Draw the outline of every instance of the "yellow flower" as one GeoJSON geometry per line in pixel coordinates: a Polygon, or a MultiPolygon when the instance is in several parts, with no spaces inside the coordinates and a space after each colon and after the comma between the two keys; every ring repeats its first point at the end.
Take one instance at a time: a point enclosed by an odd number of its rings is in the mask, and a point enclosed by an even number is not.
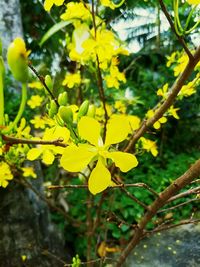
{"type": "Polygon", "coordinates": [[[167,56],[167,60],[168,60],[166,64],[167,67],[169,67],[176,61],[176,57],[177,53],[175,52],[174,52],[169,56],[167,56]]]}
{"type": "Polygon", "coordinates": [[[61,6],[64,2],[66,0],[45,0],[44,4],[44,8],[46,11],[50,11],[50,10],[54,4],[57,6],[61,6]]]}
{"type": "MultiPolygon", "coordinates": [[[[87,24],[81,24],[73,31],[73,40],[72,44],[68,45],[68,49],[70,50],[69,55],[72,60],[80,61],[82,65],[90,61],[96,62],[97,56],[98,55],[100,66],[103,70],[107,69],[113,57],[115,57],[119,54],[125,54],[126,50],[122,48],[119,42],[115,37],[114,33],[112,31],[102,28],[102,27],[97,29],[96,34],[94,33],[94,29],[90,30],[87,24]]],[[[125,80],[124,73],[118,75],[122,81],[125,80]]]]}
{"type": "Polygon", "coordinates": [[[151,154],[155,157],[156,157],[158,153],[157,146],[155,141],[152,141],[143,137],[141,137],[140,140],[141,140],[143,149],[147,150],[147,152],[151,152],[151,154]]]}
{"type": "MultiPolygon", "coordinates": [[[[62,147],[51,145],[40,145],[36,148],[31,148],[27,154],[27,159],[32,161],[36,159],[41,156],[42,156],[42,161],[46,164],[52,164],[55,158],[54,154],[62,154],[64,148],[62,147]]],[[[46,129],[43,137],[42,140],[47,141],[53,141],[57,140],[61,138],[63,139],[63,143],[66,144],[69,139],[70,135],[70,133],[68,129],[64,127],[59,126],[55,126],[55,127],[48,129],[46,129]]]]}
{"type": "Polygon", "coordinates": [[[81,78],[80,73],[70,73],[66,74],[65,78],[62,84],[64,86],[68,85],[66,86],[69,88],[73,88],[75,86],[80,84],[81,82],[81,78]]]}
{"type": "Polygon", "coordinates": [[[177,61],[177,64],[174,68],[174,76],[177,76],[183,72],[185,68],[189,61],[188,55],[187,54],[183,54],[177,61]]]}
{"type": "Polygon", "coordinates": [[[41,128],[39,129],[44,129],[46,125],[46,120],[39,115],[37,115],[33,117],[35,118],[31,120],[30,119],[31,124],[34,124],[34,128],[37,129],[41,128]]]}
{"type": "Polygon", "coordinates": [[[177,111],[181,108],[174,108],[173,104],[169,109],[168,108],[167,114],[174,117],[174,118],[179,119],[179,117],[177,113],[177,111]]]}
{"type": "Polygon", "coordinates": [[[108,7],[112,9],[113,11],[115,8],[115,6],[111,0],[100,0],[102,5],[106,7],[108,7]]]}
{"type": "Polygon", "coordinates": [[[112,66],[111,64],[110,71],[110,75],[107,75],[105,78],[106,83],[108,88],[112,88],[113,87],[117,89],[119,89],[119,81],[122,81],[124,84],[126,81],[126,79],[124,73],[120,72],[117,66],[112,66]]]}
{"type": "Polygon", "coordinates": [[[187,0],[188,4],[192,5],[196,5],[200,4],[200,0],[187,0]]]}
{"type": "Polygon", "coordinates": [[[113,4],[115,3],[111,1],[113,0],[100,0],[102,5],[106,7],[108,7],[112,9],[113,10],[116,8],[120,7],[125,1],[126,0],[120,0],[122,1],[118,4],[113,4]]]}
{"type": "MultiPolygon", "coordinates": [[[[163,124],[167,122],[167,118],[164,116],[162,117],[157,121],[153,124],[153,126],[155,129],[159,129],[161,126],[161,124],[163,124]]],[[[149,118],[150,118],[154,116],[155,112],[156,111],[150,110],[149,110],[146,115],[148,119],[149,118]]]]}
{"type": "Polygon", "coordinates": [[[4,162],[0,162],[0,187],[2,187],[6,188],[8,184],[8,180],[12,180],[13,178],[13,176],[11,172],[10,168],[8,164],[4,162]]]}
{"type": "Polygon", "coordinates": [[[117,112],[126,113],[126,108],[127,108],[125,104],[125,102],[124,104],[121,100],[117,100],[117,102],[116,100],[114,106],[117,111],[117,112]]]}
{"type": "Polygon", "coordinates": [[[88,7],[86,8],[83,3],[81,3],[69,2],[66,6],[66,12],[61,15],[61,19],[66,20],[76,19],[87,20],[92,19],[92,16],[90,10],[90,6],[88,4],[84,4],[88,7]]]}
{"type": "Polygon", "coordinates": [[[36,107],[40,107],[43,100],[44,99],[40,96],[38,95],[35,95],[31,96],[30,100],[27,101],[27,103],[30,107],[31,109],[35,109],[36,107]]]}
{"type": "Polygon", "coordinates": [[[43,87],[42,83],[38,81],[33,81],[35,82],[28,83],[28,87],[31,88],[40,90],[44,88],[43,87]]]}
{"type": "Polygon", "coordinates": [[[167,82],[163,87],[158,89],[157,94],[159,96],[163,97],[163,99],[166,99],[168,95],[168,86],[169,86],[167,82]]]}
{"type": "Polygon", "coordinates": [[[188,97],[194,94],[195,92],[196,94],[196,89],[194,85],[194,84],[193,80],[192,82],[190,82],[186,85],[184,85],[181,89],[181,90],[178,95],[178,98],[181,99],[184,97],[188,97]]]}
{"type": "Polygon", "coordinates": [[[30,126],[26,126],[26,122],[25,118],[22,118],[20,122],[19,128],[18,126],[16,130],[17,131],[16,136],[16,137],[21,138],[26,137],[24,138],[28,138],[30,137],[30,133],[31,129],[30,126]]]}
{"type": "Polygon", "coordinates": [[[107,159],[111,159],[115,164],[121,171],[126,172],[138,165],[138,162],[135,156],[131,154],[122,152],[110,152],[109,149],[112,144],[116,144],[121,142],[126,139],[129,131],[129,125],[127,121],[122,118],[113,118],[109,120],[107,125],[106,132],[106,138],[104,144],[100,135],[101,129],[99,122],[93,118],[84,116],[80,120],[78,123],[78,129],[79,135],[82,139],[86,140],[90,144],[79,144],[78,146],[72,145],[66,147],[60,161],[62,167],[67,170],[71,172],[77,172],[81,171],[89,164],[97,160],[97,163],[90,175],[89,181],[88,183],[89,189],[92,194],[96,194],[106,189],[107,187],[112,186],[111,175],[107,168],[107,159]]]}
{"type": "Polygon", "coordinates": [[[24,167],[22,168],[23,174],[24,177],[28,177],[37,178],[37,176],[35,172],[34,173],[34,168],[32,167],[24,167]]]}

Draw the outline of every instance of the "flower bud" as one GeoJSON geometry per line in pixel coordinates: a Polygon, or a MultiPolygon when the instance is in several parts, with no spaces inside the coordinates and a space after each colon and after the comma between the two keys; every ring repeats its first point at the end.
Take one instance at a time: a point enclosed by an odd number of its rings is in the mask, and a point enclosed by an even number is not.
{"type": "Polygon", "coordinates": [[[85,100],[81,105],[79,109],[78,116],[78,118],[82,118],[81,117],[86,115],[88,111],[89,105],[89,101],[87,100],[85,100]]]}
{"type": "Polygon", "coordinates": [[[60,106],[65,106],[67,103],[68,99],[67,92],[62,92],[64,93],[60,93],[58,97],[58,102],[60,106]]]}
{"type": "Polygon", "coordinates": [[[62,106],[59,108],[59,114],[63,121],[68,124],[72,124],[73,122],[73,113],[71,108],[70,107],[62,106]]]}
{"type": "Polygon", "coordinates": [[[28,60],[27,60],[29,52],[26,49],[25,43],[24,43],[23,39],[22,39],[18,37],[9,45],[7,53],[7,58],[8,64],[15,79],[23,83],[27,82],[28,78],[28,60]]]}
{"type": "Polygon", "coordinates": [[[53,84],[52,79],[50,75],[46,75],[45,78],[45,82],[47,86],[50,90],[52,93],[53,89],[53,84]]]}
{"type": "Polygon", "coordinates": [[[50,104],[50,108],[48,114],[49,112],[49,117],[51,118],[55,117],[53,116],[56,115],[58,111],[58,108],[54,100],[51,100],[50,104]]]}
{"type": "Polygon", "coordinates": [[[88,112],[87,111],[87,116],[95,118],[93,117],[95,117],[96,109],[95,105],[91,104],[93,105],[89,105],[88,112]]]}

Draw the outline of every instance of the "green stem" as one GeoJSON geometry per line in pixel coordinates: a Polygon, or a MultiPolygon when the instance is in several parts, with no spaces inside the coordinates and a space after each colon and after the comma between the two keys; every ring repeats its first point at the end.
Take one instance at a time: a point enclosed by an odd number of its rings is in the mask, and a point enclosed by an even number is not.
{"type": "Polygon", "coordinates": [[[27,87],[26,83],[23,83],[22,86],[22,96],[20,105],[17,116],[16,116],[14,121],[13,122],[9,127],[7,130],[3,131],[4,135],[6,132],[6,134],[11,132],[11,131],[18,123],[21,118],[25,108],[27,97],[27,87]]]}
{"type": "Polygon", "coordinates": [[[188,16],[186,22],[184,29],[184,31],[186,31],[189,24],[192,16],[195,10],[196,6],[194,7],[193,7],[188,16]]]}
{"type": "Polygon", "coordinates": [[[180,37],[183,33],[183,29],[180,22],[178,8],[179,10],[179,0],[174,0],[174,21],[175,19],[174,24],[177,35],[178,34],[180,37]]]}
{"type": "Polygon", "coordinates": [[[3,126],[4,124],[4,88],[3,75],[4,74],[0,73],[0,126],[3,126]]]}
{"type": "Polygon", "coordinates": [[[200,21],[197,21],[192,28],[185,32],[187,34],[188,34],[194,30],[200,23],[200,21]]]}

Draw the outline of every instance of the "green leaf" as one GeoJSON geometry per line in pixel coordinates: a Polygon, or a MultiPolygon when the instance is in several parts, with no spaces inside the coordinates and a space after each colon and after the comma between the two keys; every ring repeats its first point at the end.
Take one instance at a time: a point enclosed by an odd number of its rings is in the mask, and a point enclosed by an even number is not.
{"type": "Polygon", "coordinates": [[[73,22],[71,21],[62,21],[52,26],[46,33],[42,38],[42,39],[39,44],[41,46],[54,34],[58,31],[70,24],[73,22]]]}

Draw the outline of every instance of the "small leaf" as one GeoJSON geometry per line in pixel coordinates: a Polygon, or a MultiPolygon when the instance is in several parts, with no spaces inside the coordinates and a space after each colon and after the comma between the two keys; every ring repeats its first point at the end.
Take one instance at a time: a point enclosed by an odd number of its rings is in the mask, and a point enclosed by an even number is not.
{"type": "Polygon", "coordinates": [[[41,46],[54,34],[63,28],[73,22],[71,21],[62,21],[52,26],[46,33],[42,38],[42,39],[39,44],[41,46]]]}

